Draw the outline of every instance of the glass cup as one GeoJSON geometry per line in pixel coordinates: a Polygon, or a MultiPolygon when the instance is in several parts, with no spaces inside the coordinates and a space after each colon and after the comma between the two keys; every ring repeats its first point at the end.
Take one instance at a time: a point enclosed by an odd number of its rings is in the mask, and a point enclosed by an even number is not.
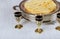
{"type": "Polygon", "coordinates": [[[57,20],[59,23],[59,27],[58,25],[55,29],[60,31],[60,13],[58,13],[57,16],[57,20]]]}
{"type": "Polygon", "coordinates": [[[43,18],[43,16],[37,15],[35,19],[36,20],[37,28],[35,31],[35,32],[40,33],[44,32],[42,31],[44,30],[40,28],[43,18]]]}
{"type": "Polygon", "coordinates": [[[22,16],[21,12],[15,12],[14,15],[17,22],[17,26],[16,24],[15,28],[20,29],[24,26],[19,23],[20,21],[22,16]]]}

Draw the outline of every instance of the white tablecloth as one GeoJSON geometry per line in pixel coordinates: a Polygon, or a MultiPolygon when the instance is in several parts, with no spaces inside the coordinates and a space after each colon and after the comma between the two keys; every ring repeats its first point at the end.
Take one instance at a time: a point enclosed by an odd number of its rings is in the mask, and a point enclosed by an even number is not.
{"type": "MultiPolygon", "coordinates": [[[[44,31],[42,32],[44,33],[38,34],[33,31],[37,28],[37,25],[35,23],[31,22],[29,22],[23,19],[21,21],[21,25],[22,23],[24,27],[21,29],[16,29],[14,28],[16,24],[17,24],[15,19],[14,16],[14,11],[12,7],[15,5],[18,5],[19,4],[21,0],[0,0],[0,39],[60,39],[60,31],[55,30],[55,27],[59,25],[58,22],[56,22],[53,24],[45,25],[47,24],[42,24],[41,27],[44,31]]],[[[59,1],[60,1],[60,0],[57,0],[59,1]]]]}

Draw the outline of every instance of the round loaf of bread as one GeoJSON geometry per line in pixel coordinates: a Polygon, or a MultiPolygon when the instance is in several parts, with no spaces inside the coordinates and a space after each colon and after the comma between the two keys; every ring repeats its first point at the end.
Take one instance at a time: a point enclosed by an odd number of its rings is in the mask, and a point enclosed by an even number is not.
{"type": "Polygon", "coordinates": [[[27,11],[28,12],[32,14],[48,14],[52,12],[56,9],[56,5],[53,0],[29,0],[25,2],[24,5],[24,6],[27,11]]]}

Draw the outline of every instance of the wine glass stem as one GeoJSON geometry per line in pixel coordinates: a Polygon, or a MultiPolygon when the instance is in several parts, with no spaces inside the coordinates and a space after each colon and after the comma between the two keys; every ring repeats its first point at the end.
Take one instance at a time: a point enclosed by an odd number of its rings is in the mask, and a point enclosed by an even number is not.
{"type": "Polygon", "coordinates": [[[38,32],[40,29],[41,23],[38,21],[37,24],[38,28],[38,32]]]}
{"type": "Polygon", "coordinates": [[[58,19],[57,18],[59,25],[60,27],[60,20],[58,19]]]}
{"type": "Polygon", "coordinates": [[[59,25],[60,27],[60,23],[59,21],[59,25]]]}
{"type": "Polygon", "coordinates": [[[17,17],[19,18],[16,18],[18,24],[18,26],[21,18],[21,17],[17,17]]]}
{"type": "Polygon", "coordinates": [[[18,24],[19,26],[19,21],[18,24]]]}

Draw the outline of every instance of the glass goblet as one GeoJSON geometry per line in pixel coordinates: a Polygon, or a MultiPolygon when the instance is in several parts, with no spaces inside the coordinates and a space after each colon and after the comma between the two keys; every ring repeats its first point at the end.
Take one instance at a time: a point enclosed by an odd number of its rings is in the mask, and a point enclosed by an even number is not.
{"type": "Polygon", "coordinates": [[[43,18],[43,16],[37,15],[35,19],[36,20],[37,28],[35,31],[35,32],[40,33],[44,32],[42,31],[44,30],[40,28],[43,18]]]}
{"type": "Polygon", "coordinates": [[[60,14],[59,12],[57,15],[57,20],[59,24],[59,27],[58,25],[55,29],[60,31],[60,14]]]}
{"type": "Polygon", "coordinates": [[[14,15],[17,22],[18,23],[15,27],[15,28],[20,29],[24,26],[19,23],[21,19],[22,15],[21,12],[15,12],[14,15]]]}

